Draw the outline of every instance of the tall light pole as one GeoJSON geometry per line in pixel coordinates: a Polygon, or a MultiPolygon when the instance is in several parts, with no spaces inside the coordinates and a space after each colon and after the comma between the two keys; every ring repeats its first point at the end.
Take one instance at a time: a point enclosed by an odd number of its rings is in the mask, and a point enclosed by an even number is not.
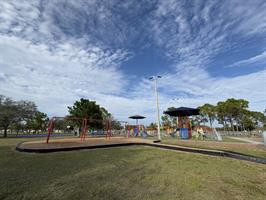
{"type": "Polygon", "coordinates": [[[157,81],[159,78],[163,78],[160,76],[153,76],[148,79],[153,80],[154,80],[155,84],[155,89],[156,101],[156,105],[157,121],[157,127],[158,135],[158,139],[161,140],[160,125],[160,120],[159,107],[158,96],[157,85],[157,81]]]}

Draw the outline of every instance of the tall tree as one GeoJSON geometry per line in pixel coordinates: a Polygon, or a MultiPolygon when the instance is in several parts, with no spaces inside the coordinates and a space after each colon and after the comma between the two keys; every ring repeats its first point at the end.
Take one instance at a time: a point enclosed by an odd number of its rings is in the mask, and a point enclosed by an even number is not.
{"type": "Polygon", "coordinates": [[[49,120],[49,119],[46,114],[39,111],[37,111],[33,116],[32,118],[27,121],[27,127],[34,130],[44,130],[49,120]]]}
{"type": "Polygon", "coordinates": [[[218,115],[216,115],[218,122],[218,123],[223,125],[224,130],[225,132],[226,122],[226,117],[225,106],[225,102],[220,101],[220,102],[217,103],[216,108],[216,114],[218,115]]]}
{"type": "MultiPolygon", "coordinates": [[[[169,115],[165,115],[165,114],[161,116],[162,124],[164,126],[168,128],[171,128],[177,125],[177,118],[175,117],[170,117],[169,115]]],[[[170,107],[166,110],[170,111],[176,108],[173,107],[170,107]]]]}
{"type": "Polygon", "coordinates": [[[210,104],[204,104],[203,106],[199,107],[201,115],[205,116],[208,120],[210,124],[210,126],[211,128],[216,117],[216,113],[215,106],[210,104]]]}
{"type": "Polygon", "coordinates": [[[231,125],[232,130],[234,131],[234,126],[233,124],[235,123],[238,130],[238,124],[243,113],[248,107],[249,102],[243,99],[238,99],[230,98],[225,101],[225,111],[227,115],[227,117],[231,125]]]}
{"type": "MultiPolygon", "coordinates": [[[[72,107],[68,107],[69,112],[70,116],[81,118],[88,118],[92,119],[99,120],[99,121],[90,122],[90,127],[95,128],[101,128],[103,124],[101,121],[101,120],[105,120],[112,115],[104,108],[97,105],[95,101],[89,101],[91,100],[81,98],[78,102],[77,100],[72,107]]],[[[81,122],[80,122],[78,124],[81,128],[81,122]]]]}
{"type": "Polygon", "coordinates": [[[9,98],[2,96],[1,95],[0,106],[0,127],[4,129],[4,137],[7,137],[7,131],[11,124],[18,120],[19,115],[18,114],[18,108],[14,101],[9,98]]]}
{"type": "Polygon", "coordinates": [[[9,127],[13,124],[28,120],[33,117],[33,116],[37,110],[37,109],[36,105],[32,102],[28,101],[22,101],[16,102],[9,98],[1,95],[0,98],[0,125],[4,130],[4,137],[7,137],[7,131],[9,127]]]}
{"type": "Polygon", "coordinates": [[[157,124],[155,123],[152,123],[146,127],[150,129],[153,130],[157,130],[157,124]]]}

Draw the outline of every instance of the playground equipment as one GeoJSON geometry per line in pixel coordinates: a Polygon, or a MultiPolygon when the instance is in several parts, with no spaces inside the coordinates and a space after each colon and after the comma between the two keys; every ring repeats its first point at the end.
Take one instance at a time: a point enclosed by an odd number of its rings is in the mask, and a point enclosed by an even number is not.
{"type": "MultiPolygon", "coordinates": [[[[178,123],[179,135],[181,139],[188,139],[192,137],[192,128],[191,123],[188,116],[199,115],[199,109],[190,108],[186,107],[178,107],[180,108],[175,108],[170,110],[164,111],[164,114],[166,114],[172,117],[178,117],[178,123]]],[[[174,135],[173,133],[172,135],[174,135]]]]}
{"type": "Polygon", "coordinates": [[[263,137],[264,144],[266,147],[266,131],[263,131],[262,135],[263,137]]]}
{"type": "MultiPolygon", "coordinates": [[[[145,128],[143,125],[139,125],[138,122],[139,119],[143,119],[147,117],[145,117],[140,115],[135,115],[128,117],[131,119],[136,119],[136,124],[133,128],[133,133],[134,137],[138,137],[136,136],[141,135],[143,137],[147,135],[148,134],[143,132],[145,132],[145,128]],[[144,130],[144,131],[141,132],[140,130],[144,130]]],[[[130,129],[128,130],[132,130],[132,125],[127,127],[130,129]]]]}
{"type": "Polygon", "coordinates": [[[144,125],[131,125],[127,124],[126,127],[127,133],[127,137],[134,136],[134,137],[141,136],[144,138],[145,138],[150,135],[148,135],[144,125]]]}
{"type": "MultiPolygon", "coordinates": [[[[100,131],[101,135],[104,135],[106,139],[110,139],[112,136],[112,122],[114,121],[108,120],[104,120],[88,118],[68,117],[54,117],[49,121],[48,128],[48,132],[46,140],[47,145],[48,144],[51,136],[52,136],[53,132],[57,131],[59,130],[55,130],[56,128],[57,123],[56,122],[62,121],[67,124],[64,126],[69,129],[73,126],[71,131],[75,130],[74,126],[78,127],[77,131],[75,131],[75,135],[79,136],[81,141],[85,141],[89,130],[92,134],[92,135],[100,131]],[[97,129],[96,131],[94,130],[97,129]]],[[[123,123],[127,123],[122,121],[121,121],[123,123]]]]}
{"type": "Polygon", "coordinates": [[[220,133],[217,132],[215,128],[214,129],[214,139],[218,141],[222,141],[222,135],[221,137],[220,133]]]}
{"type": "Polygon", "coordinates": [[[136,119],[136,125],[138,125],[138,121],[139,119],[143,119],[147,117],[145,117],[140,115],[136,115],[128,117],[131,119],[136,119]]]}

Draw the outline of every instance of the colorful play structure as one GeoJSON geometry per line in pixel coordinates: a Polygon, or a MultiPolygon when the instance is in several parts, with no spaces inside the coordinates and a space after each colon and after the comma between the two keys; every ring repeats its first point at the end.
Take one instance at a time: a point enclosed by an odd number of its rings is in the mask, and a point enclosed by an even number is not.
{"type": "MultiPolygon", "coordinates": [[[[78,122],[80,134],[78,134],[81,141],[84,141],[90,132],[92,136],[93,134],[99,130],[94,131],[92,127],[96,124],[100,124],[101,130],[101,135],[104,135],[106,139],[110,139],[112,136],[112,120],[102,120],[89,118],[67,117],[53,117],[49,122],[46,143],[49,143],[50,138],[54,131],[56,122],[59,120],[68,120],[78,122]]],[[[174,108],[163,112],[171,117],[177,117],[177,127],[173,133],[181,139],[190,139],[192,136],[192,126],[189,118],[190,116],[199,115],[199,109],[184,107],[180,107],[178,108],[174,108]]],[[[144,125],[138,123],[138,120],[146,118],[144,116],[138,115],[133,115],[128,118],[137,120],[135,125],[131,125],[124,121],[124,135],[127,137],[137,137],[139,136],[145,138],[148,136],[147,132],[144,125]]]]}
{"type": "MultiPolygon", "coordinates": [[[[70,121],[73,123],[79,124],[78,127],[77,136],[79,136],[81,141],[85,141],[86,137],[90,136],[88,135],[94,136],[99,135],[101,136],[105,136],[106,139],[110,139],[113,135],[112,125],[112,121],[110,120],[102,120],[89,118],[67,117],[55,117],[51,118],[48,124],[48,132],[46,140],[47,145],[48,144],[50,140],[51,136],[55,135],[56,129],[56,123],[61,120],[62,121],[70,121]],[[94,129],[93,126],[97,125],[97,124],[101,126],[100,130],[94,129]],[[101,134],[96,134],[99,133],[101,134]]],[[[145,117],[137,115],[129,117],[137,120],[135,125],[129,125],[128,122],[123,121],[119,121],[120,123],[124,125],[124,136],[129,137],[135,137],[140,136],[144,138],[146,138],[148,135],[145,129],[145,125],[138,124],[138,120],[140,119],[144,119],[145,117]]]]}
{"type": "Polygon", "coordinates": [[[142,136],[140,137],[146,138],[148,135],[144,125],[133,125],[127,124],[126,127],[127,133],[127,137],[133,137],[142,136]]]}
{"type": "Polygon", "coordinates": [[[134,125],[130,125],[128,124],[126,128],[126,129],[128,132],[127,137],[133,136],[135,137],[140,136],[144,138],[146,138],[148,135],[145,129],[145,126],[143,125],[139,125],[138,121],[139,119],[143,119],[147,117],[145,117],[140,115],[134,115],[129,117],[130,119],[134,119],[136,120],[136,124],[134,125]]]}
{"type": "Polygon", "coordinates": [[[178,117],[177,126],[177,131],[174,133],[179,132],[178,137],[179,135],[180,139],[190,139],[192,136],[192,128],[191,123],[188,116],[199,115],[199,109],[184,107],[180,107],[178,108],[174,108],[170,110],[165,111],[164,114],[166,114],[170,116],[171,117],[178,117]]]}

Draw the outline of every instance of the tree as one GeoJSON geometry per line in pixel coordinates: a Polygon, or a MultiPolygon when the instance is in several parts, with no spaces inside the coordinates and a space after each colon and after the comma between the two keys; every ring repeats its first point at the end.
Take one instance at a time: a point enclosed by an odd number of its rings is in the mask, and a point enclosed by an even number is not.
{"type": "Polygon", "coordinates": [[[33,116],[32,118],[27,121],[27,126],[29,129],[38,130],[44,130],[49,120],[49,119],[46,114],[39,111],[37,111],[33,116]]]}
{"type": "Polygon", "coordinates": [[[18,117],[18,108],[14,101],[13,101],[9,98],[2,96],[1,95],[0,106],[0,127],[4,129],[4,137],[7,137],[7,132],[8,128],[12,125],[11,124],[18,120],[19,115],[18,117]]]}
{"type": "Polygon", "coordinates": [[[102,116],[104,120],[108,120],[108,119],[112,118],[111,112],[110,114],[104,107],[100,107],[100,108],[102,115],[102,116]]]}
{"type": "MultiPolygon", "coordinates": [[[[78,102],[77,100],[72,107],[68,107],[68,110],[71,117],[86,118],[94,119],[100,121],[94,121],[90,122],[90,127],[95,128],[102,128],[103,124],[102,125],[101,120],[108,120],[106,119],[112,115],[104,108],[97,105],[95,101],[89,101],[91,100],[81,98],[78,102]]],[[[81,127],[81,122],[78,122],[79,127],[81,127]]]]}
{"type": "Polygon", "coordinates": [[[116,130],[120,130],[124,128],[123,127],[120,122],[116,120],[112,120],[112,121],[111,125],[112,129],[116,130]]]}
{"type": "Polygon", "coordinates": [[[238,130],[238,125],[241,118],[243,114],[243,113],[248,107],[249,102],[243,99],[238,99],[230,98],[225,101],[225,111],[227,115],[227,118],[229,122],[231,125],[232,130],[234,131],[234,127],[233,124],[236,123],[236,126],[238,130]]]}
{"type": "Polygon", "coordinates": [[[0,97],[0,127],[4,129],[4,137],[7,137],[7,131],[9,127],[13,124],[19,123],[23,121],[29,120],[34,115],[37,110],[37,109],[36,105],[32,102],[28,101],[22,101],[16,102],[9,98],[2,95],[0,97]]]}
{"type": "Polygon", "coordinates": [[[199,107],[200,111],[200,114],[207,118],[210,124],[211,129],[212,127],[212,125],[216,117],[216,113],[215,106],[214,106],[210,104],[204,104],[203,106],[199,107]]]}
{"type": "Polygon", "coordinates": [[[161,115],[162,125],[164,127],[171,128],[173,124],[172,125],[172,121],[168,115],[163,115],[162,117],[161,115]]]}
{"type": "Polygon", "coordinates": [[[152,123],[146,127],[150,129],[153,130],[157,130],[157,124],[155,123],[152,123]]]}
{"type": "MultiPolygon", "coordinates": [[[[165,115],[165,114],[161,116],[162,124],[164,127],[171,128],[175,126],[176,126],[177,122],[176,123],[177,118],[175,117],[170,117],[169,115],[165,115]]],[[[170,107],[166,110],[169,111],[176,109],[173,107],[170,107]]]]}

